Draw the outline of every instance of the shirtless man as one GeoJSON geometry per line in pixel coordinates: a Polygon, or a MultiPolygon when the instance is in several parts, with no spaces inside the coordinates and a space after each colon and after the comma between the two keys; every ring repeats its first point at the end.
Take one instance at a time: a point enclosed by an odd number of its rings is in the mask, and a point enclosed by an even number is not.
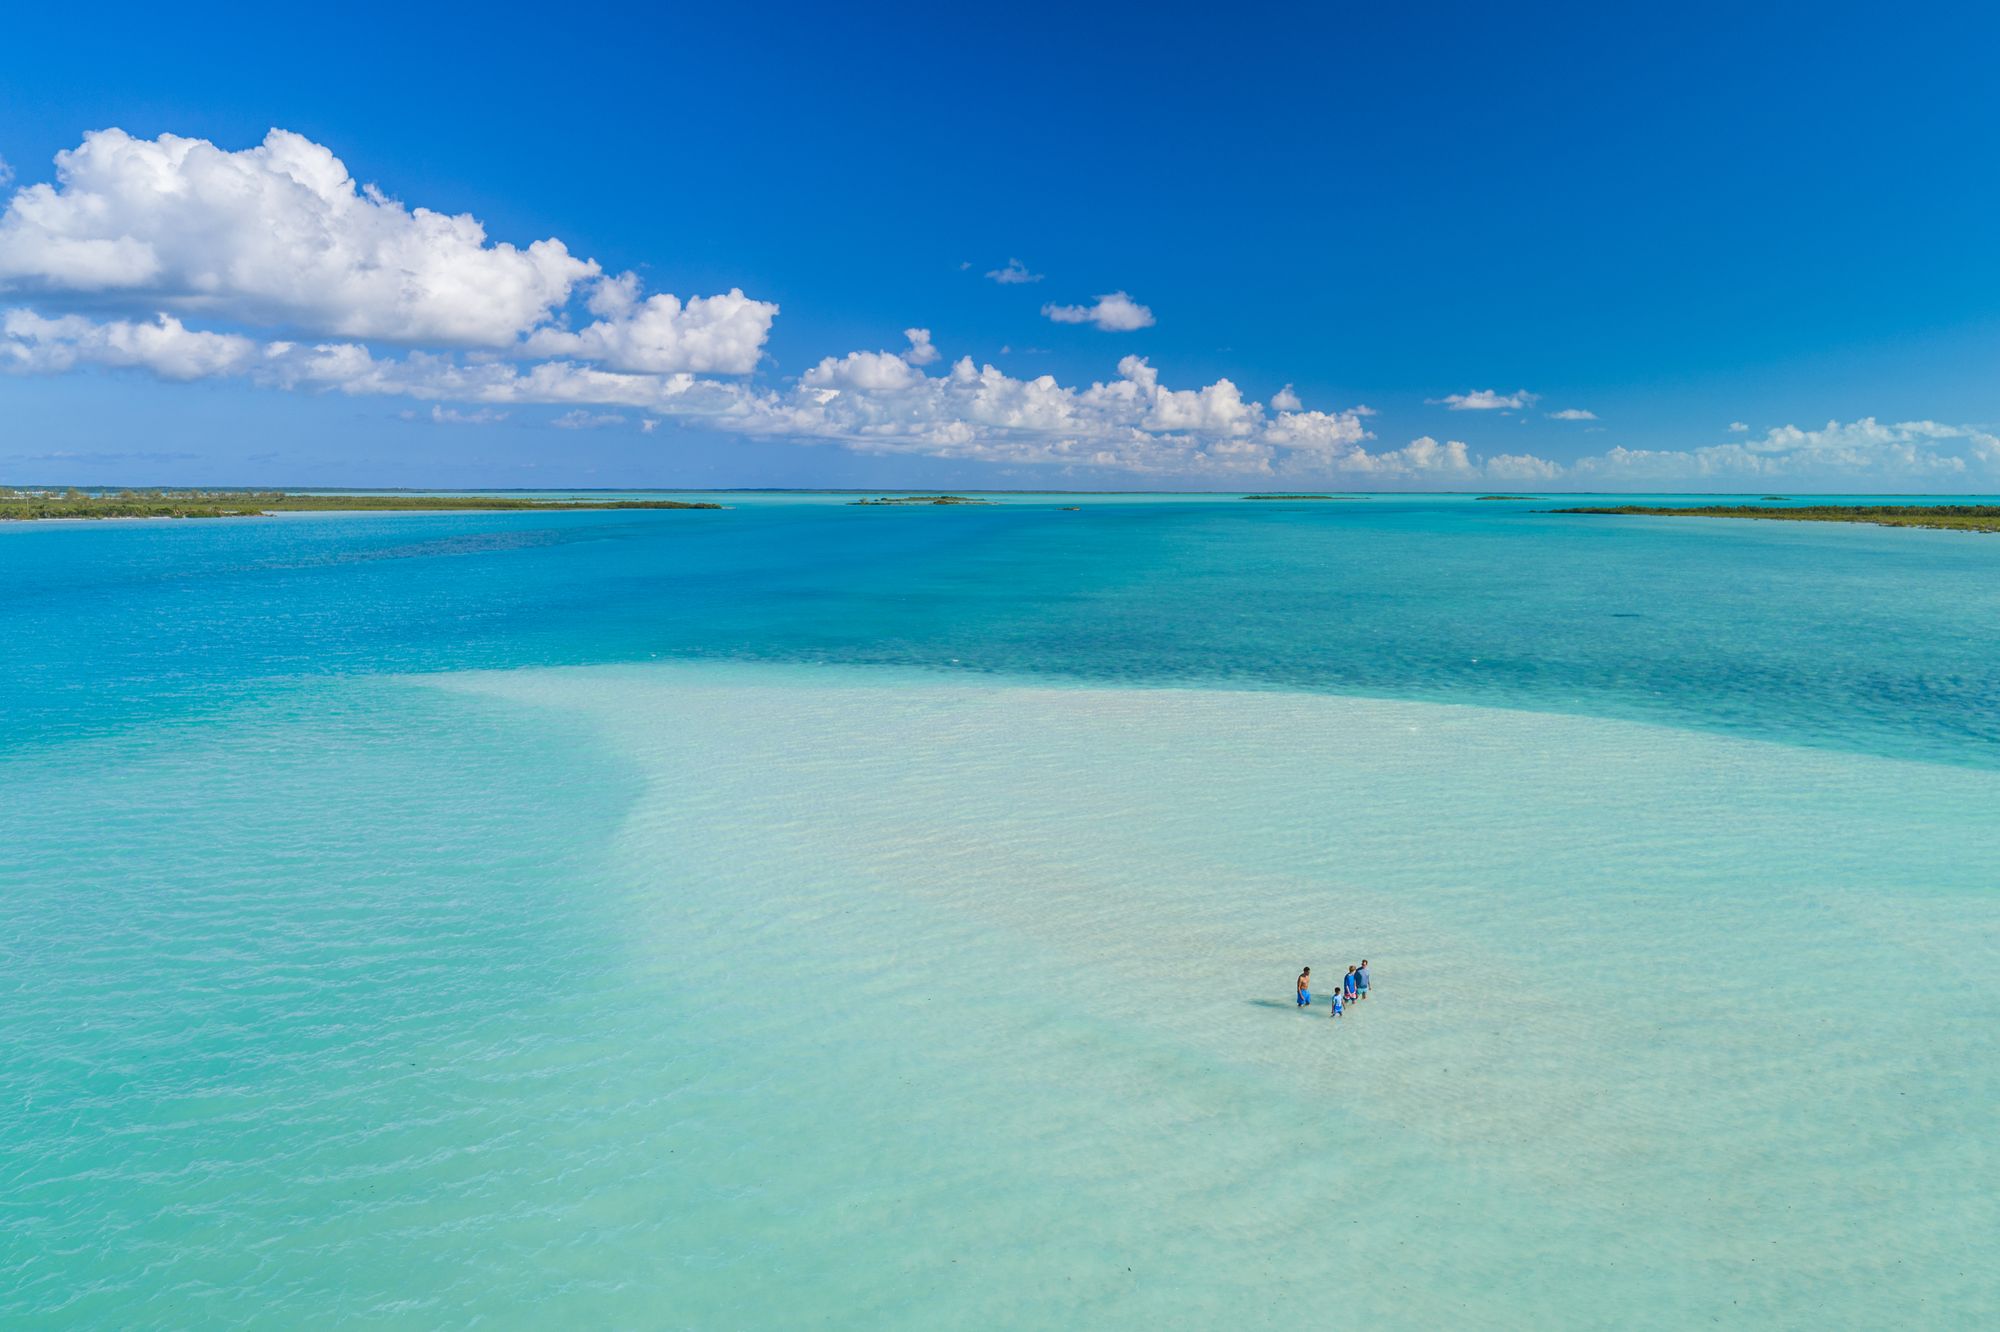
{"type": "Polygon", "coordinates": [[[1310,966],[1303,969],[1297,981],[1297,1006],[1302,1007],[1309,1006],[1311,1002],[1310,983],[1310,966]]]}

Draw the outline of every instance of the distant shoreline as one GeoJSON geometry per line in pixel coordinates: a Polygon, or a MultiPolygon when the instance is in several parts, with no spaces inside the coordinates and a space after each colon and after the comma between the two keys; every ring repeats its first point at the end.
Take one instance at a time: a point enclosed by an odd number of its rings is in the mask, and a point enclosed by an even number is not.
{"type": "Polygon", "coordinates": [[[1981,532],[2000,532],[2000,505],[1938,505],[1932,506],[1830,505],[1781,508],[1745,505],[1678,507],[1627,505],[1560,509],[1548,511],[1561,514],[1631,516],[1698,517],[1861,524],[1981,532]]]}
{"type": "Polygon", "coordinates": [[[509,498],[486,495],[318,495],[287,492],[208,491],[204,490],[38,493],[0,489],[0,521],[113,521],[117,520],[251,517],[291,512],[501,512],[587,510],[723,509],[719,503],[672,500],[576,500],[509,498]]]}
{"type": "MultiPolygon", "coordinates": [[[[918,492],[899,488],[632,485],[628,486],[447,487],[238,485],[186,486],[79,484],[67,482],[24,481],[0,484],[0,495],[22,491],[61,493],[74,489],[98,493],[112,492],[241,494],[281,493],[293,496],[414,496],[672,495],[872,496],[918,492]]],[[[1547,491],[1535,496],[1505,496],[1481,490],[1404,490],[1385,489],[1318,492],[1338,496],[1374,496],[1572,499],[1647,496],[1698,499],[1743,499],[1759,493],[1751,491],[1547,491]]],[[[959,488],[952,493],[963,496],[1012,495],[1137,496],[1192,496],[1237,498],[1274,493],[1226,489],[1088,489],[1044,488],[959,488]]],[[[1848,492],[1794,492],[1786,498],[1840,500],[1879,499],[1972,501],[2000,497],[2000,493],[1852,491],[1848,492]]]]}
{"type": "MultiPolygon", "coordinates": [[[[1359,502],[1377,498],[1543,502],[1590,499],[1616,501],[1628,497],[1618,493],[1551,492],[1540,495],[1482,494],[1471,491],[1290,492],[1005,490],[911,493],[831,489],[663,490],[659,489],[361,490],[300,490],[248,488],[135,488],[0,486],[0,524],[269,516],[320,513],[477,513],[729,508],[724,498],[822,498],[869,506],[986,506],[1011,500],[1090,498],[1113,500],[1178,499],[1197,501],[1359,502]]],[[[1692,501],[1686,504],[1612,503],[1535,510],[1542,513],[1714,517],[1860,523],[1955,530],[2000,531],[2000,506],[1991,497],[1794,495],[1791,508],[1766,507],[1738,494],[1728,504],[1691,502],[1722,497],[1692,493],[1631,496],[1635,499],[1692,501]],[[1923,500],[1928,503],[1885,504],[1884,499],[1923,500]]]]}

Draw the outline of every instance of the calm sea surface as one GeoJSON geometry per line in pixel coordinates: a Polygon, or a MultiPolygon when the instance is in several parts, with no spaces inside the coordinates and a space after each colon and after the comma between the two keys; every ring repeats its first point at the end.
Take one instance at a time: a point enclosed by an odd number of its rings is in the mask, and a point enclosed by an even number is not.
{"type": "Polygon", "coordinates": [[[0,526],[0,1235],[0,1320],[36,1326],[1266,1326],[1358,1316],[1380,1326],[1989,1326],[2000,1317],[2000,1056],[2000,538],[1850,526],[1554,516],[1548,504],[1415,496],[1315,503],[1017,496],[982,508],[859,509],[832,497],[735,496],[723,512],[306,515],[254,520],[0,526]],[[1299,965],[1329,980],[1366,954],[1378,993],[1339,1022],[1290,1001],[1299,965]]]}

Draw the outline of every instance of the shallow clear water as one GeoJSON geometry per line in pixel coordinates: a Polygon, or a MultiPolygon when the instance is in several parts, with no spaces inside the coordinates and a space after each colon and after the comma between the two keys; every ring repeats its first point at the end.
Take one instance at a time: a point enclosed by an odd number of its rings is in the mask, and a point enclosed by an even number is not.
{"type": "Polygon", "coordinates": [[[9,832],[1,874],[0,1317],[81,1326],[367,1324],[1233,1326],[1359,1315],[1384,1326],[1989,1324],[1995,1315],[1997,953],[2000,544],[1948,533],[1568,517],[1450,498],[1258,509],[1240,502],[1020,500],[992,510],[873,510],[757,497],[726,513],[387,516],[0,530],[0,801],[9,832]],[[1338,1024],[1289,1002],[1299,963],[1326,977],[1368,954],[1377,995],[1338,1024]]]}
{"type": "Polygon", "coordinates": [[[252,698],[269,677],[685,658],[896,665],[996,675],[1364,693],[1649,719],[1816,745],[1986,765],[2000,740],[2000,541],[1964,534],[1842,526],[1551,515],[1542,505],[1417,496],[1278,505],[1234,500],[1017,498],[986,508],[857,509],[840,500],[750,497],[728,512],[299,516],[227,523],[36,524],[0,527],[0,737],[28,742],[252,698]]]}

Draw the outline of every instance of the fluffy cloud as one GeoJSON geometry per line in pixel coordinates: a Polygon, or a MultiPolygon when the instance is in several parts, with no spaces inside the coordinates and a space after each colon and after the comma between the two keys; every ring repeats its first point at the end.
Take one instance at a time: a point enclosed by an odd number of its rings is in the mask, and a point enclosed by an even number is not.
{"type": "Polygon", "coordinates": [[[1263,432],[1263,439],[1303,454],[1332,455],[1344,452],[1370,437],[1363,425],[1361,411],[1329,413],[1313,412],[1281,412],[1263,432]]]}
{"type": "Polygon", "coordinates": [[[1460,441],[1440,442],[1428,435],[1412,441],[1401,450],[1355,456],[1349,464],[1353,470],[1397,473],[1463,476],[1471,474],[1476,469],[1466,444],[1460,441]]]}
{"type": "MultiPolygon", "coordinates": [[[[605,275],[552,239],[522,248],[489,242],[476,220],[407,207],[355,181],[327,149],[281,130],[242,152],[169,135],[147,142],[110,129],[59,157],[56,183],[21,190],[0,218],[0,286],[35,306],[0,311],[0,369],[51,374],[85,366],[130,367],[177,379],[230,376],[279,390],[417,398],[439,424],[500,420],[513,405],[554,405],[564,428],[681,419],[721,430],[887,451],[1161,471],[1241,473],[1293,462],[1335,466],[1369,438],[1359,412],[1305,412],[1288,389],[1269,412],[1225,378],[1197,387],[1170,387],[1144,358],[1125,357],[1115,378],[1077,388],[1046,375],[1022,379],[963,358],[936,375],[924,370],[942,359],[927,328],[907,328],[902,352],[860,351],[825,357],[783,388],[761,388],[737,378],[754,372],[778,310],[737,290],[703,299],[644,293],[636,274],[605,275]],[[85,316],[83,308],[137,308],[146,318],[85,316]],[[279,329],[273,341],[249,337],[245,326],[279,329]],[[197,314],[223,329],[189,328],[197,314]],[[384,356],[377,340],[404,348],[384,356]]],[[[1153,315],[1121,291],[1050,316],[1116,330],[1148,326],[1153,315]]],[[[1018,261],[995,280],[1034,279],[1018,261]]]]}
{"type": "Polygon", "coordinates": [[[1522,390],[1502,395],[1488,388],[1449,395],[1441,399],[1426,399],[1431,405],[1444,405],[1451,411],[1486,410],[1518,410],[1527,408],[1539,399],[1539,395],[1522,390]]]}
{"type": "Polygon", "coordinates": [[[503,405],[530,404],[621,407],[692,416],[740,411],[757,397],[735,383],[706,379],[687,373],[657,375],[616,372],[561,360],[521,366],[502,360],[461,361],[451,356],[416,351],[399,358],[377,358],[367,347],[352,343],[297,344],[273,341],[245,370],[253,381],[275,389],[333,391],[356,396],[405,396],[430,401],[503,405]]]}
{"type": "Polygon", "coordinates": [[[1981,467],[2000,471],[2000,437],[1983,428],[1924,420],[1889,424],[1867,417],[1850,423],[1831,422],[1818,430],[1781,426],[1757,440],[1684,450],[1639,450],[1620,447],[1564,465],[1529,454],[1476,455],[1463,443],[1423,437],[1398,450],[1368,453],[1357,447],[1330,456],[1326,467],[1380,480],[1395,478],[1418,484],[1465,484],[1473,481],[1560,485],[1572,489],[1604,488],[1718,489],[1761,487],[1782,481],[1836,487],[1889,482],[1961,485],[1981,467]]]}
{"type": "Polygon", "coordinates": [[[1480,482],[1566,484],[1573,488],[1746,488],[1774,484],[1961,483],[2000,464],[2000,437],[1980,428],[1927,421],[1829,423],[1820,429],[1780,426],[1756,440],[1685,450],[1635,450],[1622,447],[1563,466],[1527,453],[1478,456],[1464,442],[1423,436],[1398,449],[1368,452],[1367,410],[1270,412],[1224,379],[1196,388],[1169,387],[1145,358],[1126,356],[1113,379],[1075,388],[1046,375],[1024,380],[964,357],[936,376],[887,351],[825,358],[786,389],[767,389],[680,372],[668,375],[619,372],[565,360],[530,364],[420,352],[384,359],[356,343],[268,343],[187,329],[169,316],[147,323],[45,317],[16,309],[0,313],[0,368],[56,372],[88,364],[136,367],[172,379],[234,374],[274,388],[414,398],[432,403],[432,420],[461,424],[500,419],[513,404],[543,404],[574,409],[556,422],[568,429],[624,423],[637,410],[642,430],[668,419],[735,433],[841,445],[857,450],[1184,476],[1352,477],[1364,482],[1459,486],[1480,482]]]}
{"type": "Polygon", "coordinates": [[[258,347],[250,338],[188,329],[178,320],[163,314],[148,322],[115,321],[97,323],[76,315],[47,318],[26,309],[0,310],[0,367],[19,373],[60,373],[85,365],[142,369],[165,379],[184,381],[243,372],[257,359],[258,347]]]}
{"type": "Polygon", "coordinates": [[[993,281],[1004,285],[1034,283],[1042,281],[1045,275],[1031,272],[1018,258],[1010,258],[1004,267],[988,271],[985,276],[993,281]]]}
{"type": "Polygon", "coordinates": [[[886,352],[852,352],[841,358],[826,357],[803,375],[800,382],[805,388],[836,393],[844,388],[877,393],[911,388],[926,378],[922,372],[902,357],[886,352]]]}
{"type": "MultiPolygon", "coordinates": [[[[510,405],[541,404],[573,409],[553,422],[567,429],[622,424],[627,410],[643,412],[642,425],[668,418],[735,433],[831,443],[869,452],[906,453],[1021,464],[1055,464],[1160,474],[1229,476],[1352,473],[1366,476],[1415,478],[1479,474],[1463,443],[1424,439],[1385,454],[1367,454],[1365,412],[1269,411],[1226,379],[1192,389],[1169,386],[1146,358],[1126,356],[1113,379],[1075,388],[1046,375],[1024,380],[962,357],[940,374],[927,374],[909,359],[930,340],[911,336],[907,355],[872,350],[825,358],[782,391],[694,375],[620,372],[564,360],[530,364],[420,352],[382,359],[360,343],[265,343],[229,336],[226,353],[211,356],[205,373],[238,375],[274,388],[428,400],[434,420],[462,423],[499,418],[510,405]]],[[[96,349],[131,343],[134,329],[164,328],[170,337],[205,339],[166,320],[161,326],[94,325],[76,315],[53,321],[19,311],[4,316],[0,357],[22,344],[49,362],[104,354],[96,349]]]]}
{"type": "Polygon", "coordinates": [[[1112,389],[1125,401],[1136,399],[1148,405],[1138,424],[1145,430],[1162,432],[1189,431],[1225,436],[1247,435],[1262,411],[1254,404],[1246,402],[1235,384],[1226,378],[1198,390],[1169,390],[1160,385],[1158,373],[1143,357],[1127,356],[1117,364],[1121,378],[1112,389]]]}
{"type": "Polygon", "coordinates": [[[1547,414],[1550,419],[1568,421],[1594,421],[1598,419],[1595,413],[1585,409],[1567,408],[1547,414]]]}
{"type": "Polygon", "coordinates": [[[900,375],[892,369],[882,387],[867,387],[866,373],[882,370],[887,353],[865,353],[823,362],[790,395],[771,395],[733,416],[713,418],[722,428],[830,441],[875,452],[905,452],[1023,464],[1058,464],[1162,474],[1228,476],[1293,476],[1346,474],[1415,481],[1478,477],[1486,465],[1470,456],[1464,443],[1421,439],[1403,449],[1370,455],[1363,408],[1344,412],[1268,411],[1225,379],[1196,389],[1171,388],[1146,359],[1131,355],[1119,361],[1117,378],[1080,387],[1064,386],[1048,375],[1023,380],[963,357],[940,376],[900,375]]]}
{"type": "Polygon", "coordinates": [[[1818,457],[1835,456],[1862,458],[1887,448],[1962,437],[1965,429],[1926,420],[1889,425],[1869,417],[1845,424],[1831,420],[1821,429],[1814,430],[1788,425],[1772,428],[1763,438],[1747,441],[1742,447],[1757,454],[1801,454],[1818,457]]]}
{"type": "Polygon", "coordinates": [[[587,307],[601,317],[577,331],[548,327],[529,334],[521,349],[535,356],[574,357],[600,362],[615,370],[656,373],[687,371],[747,375],[755,369],[779,307],[773,303],[749,299],[739,288],[719,296],[690,298],[684,306],[673,294],[658,294],[640,301],[638,278],[630,273],[597,284],[587,307]]]}
{"type": "Polygon", "coordinates": [[[504,347],[548,317],[597,266],[572,256],[560,240],[490,244],[475,218],[406,207],[371,187],[359,187],[331,151],[296,134],[273,129],[259,146],[230,153],[206,141],[169,135],[146,141],[112,128],[86,135],[80,147],[57,154],[57,182],[22,188],[0,218],[0,287],[26,293],[125,296],[142,308],[334,335],[465,346],[504,347]]]}
{"type": "Polygon", "coordinates": [[[1367,483],[1415,486],[1462,486],[1480,482],[1550,481],[1561,477],[1565,470],[1556,463],[1528,454],[1503,454],[1491,457],[1476,456],[1464,441],[1440,441],[1429,435],[1416,438],[1402,448],[1372,453],[1352,444],[1317,460],[1295,453],[1287,460],[1286,470],[1296,475],[1348,475],[1367,483]]]}
{"type": "Polygon", "coordinates": [[[1727,428],[1731,433],[1740,433],[1747,432],[1750,428],[1747,423],[1736,421],[1729,424],[1727,428]]]}
{"type": "MultiPolygon", "coordinates": [[[[778,308],[737,291],[690,299],[644,293],[634,273],[607,276],[551,239],[524,248],[488,241],[476,220],[409,208],[353,181],[328,150],[280,130],[240,153],[169,135],[150,142],[105,130],[59,158],[58,183],[21,189],[0,217],[0,289],[15,292],[14,308],[0,308],[0,372],[59,373],[92,367],[138,371],[177,381],[229,376],[274,389],[416,400],[436,423],[473,424],[502,419],[518,404],[554,407],[563,428],[681,421],[715,430],[884,452],[1189,477],[1353,478],[1439,486],[1484,481],[1715,488],[1712,484],[1944,482],[2000,469],[2000,437],[1978,427],[1869,418],[1808,429],[1789,425],[1701,449],[1614,450],[1564,466],[1523,452],[1481,456],[1462,441],[1422,436],[1397,449],[1369,452],[1368,408],[1307,412],[1290,384],[1261,404],[1227,380],[1175,388],[1144,357],[1125,356],[1114,377],[1084,385],[1015,376],[963,356],[945,368],[928,328],[905,328],[903,349],[827,356],[775,388],[752,381],[778,308]]],[[[1045,306],[1050,319],[1123,331],[1152,324],[1152,313],[1119,291],[1086,306],[1045,306]]],[[[1460,411],[1525,411],[1537,395],[1483,389],[1438,400],[1460,411]]],[[[1589,422],[1593,414],[1571,407],[1551,416],[1589,422]]]]}
{"type": "Polygon", "coordinates": [[[4,189],[11,185],[14,178],[13,170],[4,157],[0,157],[0,189],[4,189]]]}
{"type": "Polygon", "coordinates": [[[1486,459],[1482,467],[1487,479],[1498,481],[1521,481],[1536,482],[1557,480],[1563,476],[1565,469],[1561,466],[1533,455],[1517,454],[1501,454],[1486,459]]]}
{"type": "Polygon", "coordinates": [[[409,346],[487,349],[521,355],[579,358],[626,372],[747,374],[755,370],[779,307],[736,291],[686,300],[664,293],[643,297],[635,274],[603,277],[596,262],[575,257],[554,237],[523,246],[490,241],[476,218],[405,205],[355,180],[330,149],[276,128],[258,146],[230,152],[204,140],[167,135],[148,141],[109,128],[86,135],[80,147],[56,155],[57,181],[22,188],[0,216],[0,290],[37,302],[299,332],[307,337],[376,340],[409,346]],[[572,332],[565,309],[580,291],[594,319],[572,332]]]}
{"type": "Polygon", "coordinates": [[[1119,378],[1078,388],[1061,385],[1051,376],[1021,379],[963,357],[938,376],[926,375],[887,353],[853,353],[843,359],[828,358],[802,377],[796,391],[759,400],[726,428],[834,441],[873,451],[918,452],[1021,462],[1059,461],[1154,470],[1178,464],[1194,470],[1263,466],[1277,451],[1277,441],[1262,438],[1270,422],[1260,403],[1248,402],[1228,379],[1197,389],[1171,389],[1144,358],[1128,357],[1119,363],[1119,378]]]}
{"type": "Polygon", "coordinates": [[[1042,309],[1043,315],[1056,323],[1077,324],[1092,324],[1104,331],[1131,331],[1151,326],[1156,322],[1150,308],[1135,302],[1123,290],[1098,297],[1094,305],[1069,305],[1045,304],[1042,309]]]}
{"type": "Polygon", "coordinates": [[[1569,473],[1580,483],[1650,483],[1701,488],[1711,483],[1757,485],[1780,481],[1803,481],[1810,484],[1849,485],[1871,482],[1960,484],[1973,468],[2000,468],[2000,437],[1977,426],[1947,424],[1926,420],[1887,424],[1871,417],[1848,423],[1830,421],[1821,429],[1806,429],[1791,425],[1772,428],[1762,438],[1685,450],[1635,450],[1622,447],[1574,462],[1569,473]]]}

